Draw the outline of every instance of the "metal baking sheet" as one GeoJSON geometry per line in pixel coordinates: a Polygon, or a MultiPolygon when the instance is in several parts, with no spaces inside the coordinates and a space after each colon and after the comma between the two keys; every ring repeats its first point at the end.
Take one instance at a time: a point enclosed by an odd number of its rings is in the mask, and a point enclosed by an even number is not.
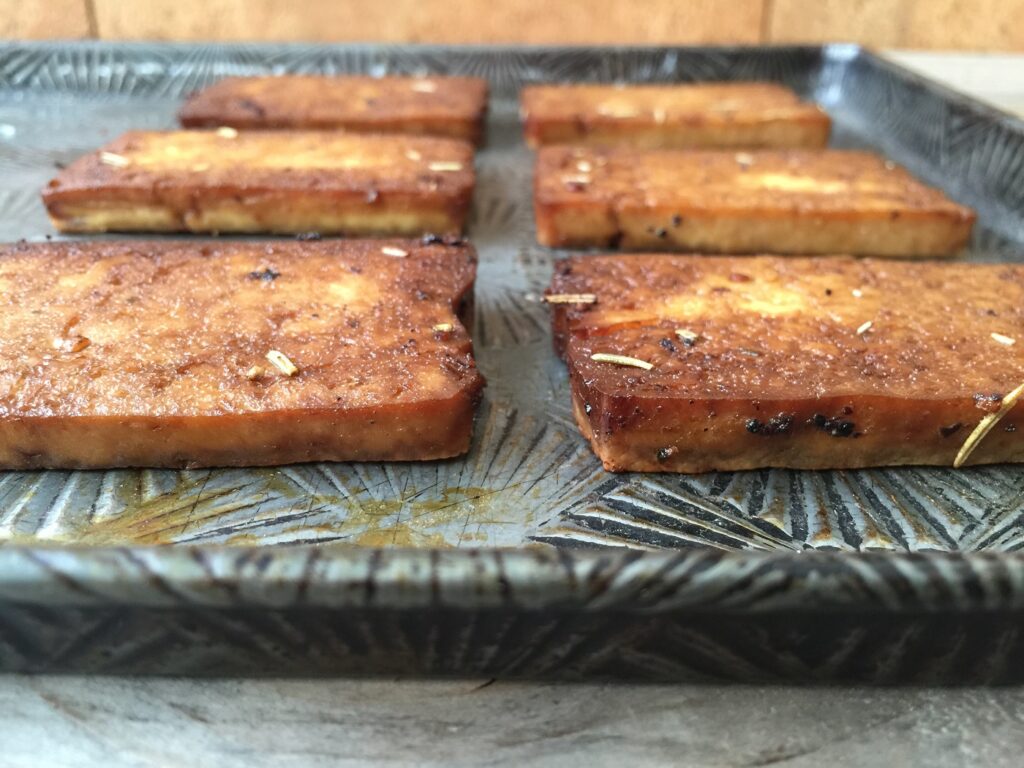
{"type": "Polygon", "coordinates": [[[424,547],[521,546],[537,542],[651,547],[710,546],[734,549],[1009,549],[1020,546],[1020,469],[1005,467],[965,470],[915,469],[821,472],[772,471],[712,474],[698,477],[604,473],[570,418],[566,371],[550,349],[548,313],[538,299],[559,253],[536,245],[531,210],[531,154],[521,140],[515,97],[522,82],[556,80],[615,80],[626,81],[757,78],[780,79],[825,106],[836,121],[835,145],[879,148],[961,201],[979,206],[982,216],[970,258],[1020,258],[1020,212],[989,190],[1012,148],[978,141],[986,123],[958,115],[928,89],[899,104],[890,72],[868,80],[853,48],[764,52],[636,51],[600,57],[586,51],[525,55],[510,51],[424,51],[378,48],[73,47],[0,52],[0,238],[37,240],[53,234],[37,193],[61,165],[126,130],[170,128],[183,95],[226,75],[283,72],[440,72],[488,76],[494,89],[486,146],[478,158],[479,181],[469,233],[480,254],[474,337],[479,364],[489,383],[471,452],[463,459],[421,464],[318,464],[257,470],[21,472],[0,475],[0,541],[103,544],[350,542],[356,544],[424,547]]]}
{"type": "MultiPolygon", "coordinates": [[[[835,121],[834,145],[875,148],[980,212],[980,221],[966,259],[1019,261],[1024,257],[1024,186],[1019,183],[1024,135],[1022,122],[926,81],[856,47],[575,49],[269,45],[35,44],[0,45],[0,240],[55,238],[37,194],[59,167],[129,128],[171,128],[184,95],[228,75],[294,72],[443,73],[487,76],[493,88],[486,147],[478,154],[478,181],[469,233],[480,254],[474,334],[476,356],[488,383],[469,456],[439,463],[313,464],[267,469],[0,472],[0,619],[5,605],[89,602],[106,608],[132,601],[159,583],[173,594],[179,581],[214,592],[228,582],[272,602],[256,585],[279,567],[292,576],[311,557],[329,560],[351,579],[363,580],[364,549],[404,547],[393,564],[409,581],[391,610],[435,592],[435,570],[447,562],[462,611],[495,606],[473,601],[492,587],[510,590],[542,584],[566,599],[588,583],[583,574],[612,562],[621,588],[669,568],[655,551],[636,557],[609,550],[721,551],[739,583],[766,562],[786,580],[789,608],[821,601],[878,608],[877,584],[898,591],[900,578],[922,593],[902,607],[941,610],[936,573],[950,580],[948,608],[1021,609],[1024,585],[1005,574],[978,592],[975,552],[1000,553],[1000,569],[1020,566],[1011,554],[1024,543],[1022,468],[1003,466],[967,469],[905,468],[823,472],[773,470],[691,476],[604,473],[571,420],[566,372],[552,352],[547,309],[538,300],[560,253],[536,245],[531,210],[532,157],[521,141],[515,96],[522,83],[550,81],[675,81],[749,79],[780,80],[825,106],[835,121]],[[852,573],[871,572],[873,588],[833,579],[837,592],[808,598],[807,568],[818,562],[852,573]],[[899,559],[902,577],[876,572],[871,550],[937,554],[899,559]],[[205,564],[208,583],[187,569],[176,549],[205,564]],[[849,561],[807,560],[815,550],[854,553],[849,561]],[[481,570],[479,549],[494,550],[498,576],[481,570]],[[359,550],[279,546],[330,543],[356,544],[359,550]],[[215,545],[238,547],[240,561],[222,560],[215,545]],[[562,567],[548,569],[548,552],[558,553],[562,567]],[[110,550],[156,544],[191,546],[110,550]],[[948,561],[939,552],[967,553],[948,561]]],[[[300,595],[346,581],[333,570],[329,579],[311,564],[300,595]]],[[[32,667],[6,645],[0,621],[0,667],[32,667]]],[[[48,631],[27,620],[17,627],[47,647],[48,631]]],[[[718,574],[708,588],[722,590],[729,577],[718,574]]],[[[659,586],[669,599],[682,582],[659,586]]],[[[705,613],[714,602],[706,596],[696,602],[705,613]]],[[[208,594],[199,602],[226,607],[208,594]]]]}

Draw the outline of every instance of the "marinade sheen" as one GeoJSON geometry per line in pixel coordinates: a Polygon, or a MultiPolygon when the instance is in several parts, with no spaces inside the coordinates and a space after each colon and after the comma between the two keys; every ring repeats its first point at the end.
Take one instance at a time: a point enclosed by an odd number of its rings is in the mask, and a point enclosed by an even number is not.
{"type": "MultiPolygon", "coordinates": [[[[639,255],[587,256],[559,262],[550,290],[556,345],[569,367],[574,410],[579,426],[608,470],[696,472],[774,467],[817,469],[901,465],[950,465],[983,417],[996,411],[1024,380],[1024,267],[1018,265],[862,260],[840,257],[812,258],[639,255]]],[[[967,458],[967,464],[1024,461],[1024,402],[1010,408],[967,458]]]]}
{"type": "Polygon", "coordinates": [[[301,233],[402,236],[462,232],[475,182],[472,145],[461,140],[406,136],[348,134],[335,131],[239,131],[227,128],[209,131],[129,132],[100,150],[80,158],[61,172],[43,191],[43,199],[55,227],[64,232],[104,232],[301,233]]]}
{"type": "Polygon", "coordinates": [[[913,178],[907,171],[871,153],[856,151],[712,151],[604,149],[545,147],[538,153],[534,198],[538,240],[553,247],[619,247],[626,250],[802,254],[842,253],[908,257],[953,255],[967,243],[975,218],[974,212],[913,178]]]}
{"type": "Polygon", "coordinates": [[[488,92],[487,81],[479,78],[438,76],[400,77],[283,75],[260,77],[233,77],[224,79],[190,97],[178,113],[181,125],[192,128],[229,126],[241,129],[342,129],[355,132],[395,133],[457,138],[479,143],[482,137],[488,92]]]}
{"type": "Polygon", "coordinates": [[[311,461],[418,460],[452,457],[468,450],[474,411],[484,383],[473,360],[470,338],[460,318],[471,298],[476,262],[472,247],[429,237],[429,244],[406,240],[296,242],[122,242],[25,244],[0,247],[0,286],[7,306],[0,316],[0,468],[62,468],[252,466],[311,461]]]}

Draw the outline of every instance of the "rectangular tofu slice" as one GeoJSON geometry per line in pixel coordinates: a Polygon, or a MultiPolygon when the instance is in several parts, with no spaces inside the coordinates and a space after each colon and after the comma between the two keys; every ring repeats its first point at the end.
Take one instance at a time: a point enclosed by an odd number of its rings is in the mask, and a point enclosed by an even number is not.
{"type": "Polygon", "coordinates": [[[872,153],[856,151],[759,151],[747,152],[605,149],[546,147],[538,153],[535,180],[535,210],[538,241],[553,247],[617,246],[627,250],[677,250],[727,253],[848,254],[895,256],[943,256],[956,253],[968,240],[975,217],[973,211],[948,199],[942,192],[922,184],[901,168],[872,153]]]}
{"type": "Polygon", "coordinates": [[[0,314],[0,468],[65,468],[250,466],[312,461],[419,460],[456,456],[468,450],[474,411],[483,385],[458,310],[471,297],[476,260],[471,246],[401,240],[297,242],[117,242],[25,244],[0,247],[0,287],[6,299],[0,314]]]}
{"type": "Polygon", "coordinates": [[[473,147],[465,141],[437,138],[348,134],[337,132],[238,132],[233,129],[210,131],[130,132],[98,151],[75,161],[45,188],[42,196],[54,225],[63,232],[139,231],[143,232],[316,233],[360,235],[419,235],[425,233],[454,233],[462,231],[474,187],[473,147]]]}
{"type": "Polygon", "coordinates": [[[480,143],[488,95],[487,81],[478,78],[437,76],[405,77],[284,75],[280,76],[227,78],[191,96],[179,111],[182,126],[193,128],[229,126],[241,129],[342,129],[356,132],[412,134],[455,138],[480,143]]]}
{"type": "Polygon", "coordinates": [[[609,84],[543,85],[525,87],[521,94],[521,109],[527,143],[534,147],[551,144],[596,145],[617,145],[641,148],[740,148],[825,147],[830,134],[830,118],[819,106],[801,101],[793,91],[779,84],[758,82],[618,86],[609,84]]]}
{"type": "MultiPolygon", "coordinates": [[[[999,409],[1002,399],[1024,382],[1024,266],[820,258],[636,255],[579,257],[558,263],[550,290],[556,343],[569,367],[574,411],[580,428],[608,470],[692,472],[778,467],[817,469],[901,465],[950,465],[983,416],[999,409]]],[[[1024,405],[1022,401],[1005,414],[969,457],[967,463],[1024,462],[1024,405]]]]}

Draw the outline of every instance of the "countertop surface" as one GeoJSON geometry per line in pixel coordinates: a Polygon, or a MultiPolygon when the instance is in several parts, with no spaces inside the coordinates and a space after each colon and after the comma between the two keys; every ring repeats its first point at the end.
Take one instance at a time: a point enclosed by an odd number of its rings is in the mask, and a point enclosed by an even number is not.
{"type": "MultiPolygon", "coordinates": [[[[688,685],[556,684],[474,680],[450,681],[341,680],[203,680],[0,676],[0,768],[58,766],[107,768],[193,765],[264,767],[388,765],[597,766],[668,765],[709,766],[883,766],[927,765],[931,768],[1019,766],[1024,748],[1024,691],[1018,688],[916,689],[818,688],[688,685]]],[[[1024,115],[1024,55],[891,52],[893,60],[1005,109],[1024,115]]]]}

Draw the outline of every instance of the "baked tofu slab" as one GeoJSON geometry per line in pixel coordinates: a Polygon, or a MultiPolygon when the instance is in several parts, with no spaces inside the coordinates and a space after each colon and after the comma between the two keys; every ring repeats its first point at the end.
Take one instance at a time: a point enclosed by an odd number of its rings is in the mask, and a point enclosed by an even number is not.
{"type": "Polygon", "coordinates": [[[458,309],[471,298],[476,258],[471,246],[394,241],[255,242],[131,242],[27,244],[0,247],[0,287],[6,300],[0,315],[0,468],[57,468],[252,466],[312,461],[426,460],[455,456],[468,450],[475,407],[483,386],[458,309]]]}
{"type": "Polygon", "coordinates": [[[486,80],[466,77],[387,77],[284,75],[264,77],[238,77],[224,79],[190,97],[179,112],[181,125],[192,128],[229,126],[241,129],[343,129],[356,132],[411,134],[455,138],[480,143],[489,92],[486,80]]]}
{"type": "Polygon", "coordinates": [[[229,128],[215,131],[129,132],[99,151],[76,160],[44,189],[43,198],[53,224],[63,232],[91,233],[113,231],[231,233],[296,233],[310,231],[328,234],[409,236],[427,233],[456,233],[462,230],[474,187],[473,147],[465,141],[421,137],[347,134],[336,132],[240,132],[229,128]]]}
{"type": "Polygon", "coordinates": [[[871,153],[858,151],[712,151],[603,149],[547,147],[538,152],[535,179],[535,215],[539,242],[554,247],[620,247],[626,250],[672,250],[727,253],[829,254],[840,253],[897,257],[945,256],[955,254],[967,243],[975,218],[974,212],[913,178],[907,171],[871,153]]]}
{"type": "Polygon", "coordinates": [[[669,148],[774,148],[795,147],[822,148],[829,142],[830,118],[815,104],[802,102],[792,90],[774,83],[737,82],[675,85],[542,85],[525,87],[521,94],[521,111],[527,143],[534,147],[551,144],[616,145],[650,149],[669,148]]]}
{"type": "MultiPolygon", "coordinates": [[[[1024,380],[1024,270],[1023,266],[816,258],[637,255],[578,257],[559,263],[550,290],[556,343],[569,367],[575,419],[608,470],[691,472],[778,467],[817,469],[902,465],[951,465],[981,420],[1013,402],[1012,393],[1024,380]]],[[[1024,401],[1010,408],[967,458],[969,464],[1024,461],[1024,401]]]]}

